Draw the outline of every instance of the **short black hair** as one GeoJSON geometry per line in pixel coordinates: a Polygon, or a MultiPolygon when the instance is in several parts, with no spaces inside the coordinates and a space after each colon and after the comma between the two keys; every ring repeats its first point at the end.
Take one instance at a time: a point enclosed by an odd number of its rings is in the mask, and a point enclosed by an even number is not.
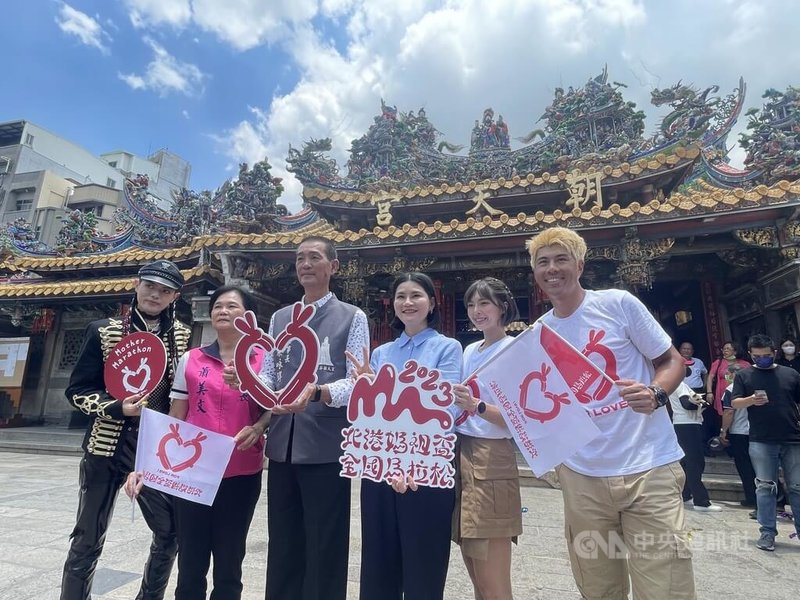
{"type": "Polygon", "coordinates": [[[513,295],[507,286],[499,279],[492,277],[486,277],[472,283],[464,294],[464,306],[468,309],[468,304],[476,295],[480,298],[486,299],[502,310],[503,318],[501,324],[505,326],[519,319],[519,311],[513,295]]]}
{"type": "Polygon", "coordinates": [[[324,244],[326,257],[331,261],[335,260],[338,258],[336,249],[333,243],[330,239],[317,235],[311,235],[302,239],[298,247],[304,243],[309,242],[319,242],[324,244]]]}
{"type": "Polygon", "coordinates": [[[234,292],[238,293],[242,301],[245,310],[256,311],[256,305],[255,300],[251,293],[243,287],[234,285],[225,285],[220,287],[219,287],[211,294],[209,304],[209,312],[212,310],[219,297],[224,294],[230,292],[234,292]]]}
{"type": "Polygon", "coordinates": [[[763,334],[755,334],[748,339],[747,346],[749,352],[754,348],[768,348],[774,351],[776,348],[775,344],[773,340],[770,336],[763,334]]]}
{"type": "MultiPolygon", "coordinates": [[[[392,284],[391,291],[392,305],[398,288],[402,283],[410,281],[419,285],[434,302],[433,311],[427,315],[427,323],[429,327],[437,329],[441,322],[439,303],[436,299],[435,285],[430,277],[422,272],[415,271],[403,273],[396,277],[392,284]]],[[[390,325],[393,330],[400,332],[404,330],[405,326],[399,318],[395,315],[390,325]]]]}

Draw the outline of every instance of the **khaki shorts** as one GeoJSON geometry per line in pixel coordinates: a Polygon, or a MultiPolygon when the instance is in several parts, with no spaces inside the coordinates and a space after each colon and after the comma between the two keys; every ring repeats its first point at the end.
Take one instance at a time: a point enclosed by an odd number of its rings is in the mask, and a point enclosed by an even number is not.
{"type": "Polygon", "coordinates": [[[518,472],[514,444],[511,439],[493,439],[477,438],[459,434],[457,449],[456,503],[453,518],[452,539],[462,546],[462,552],[467,556],[485,561],[488,553],[488,540],[494,538],[511,538],[516,542],[516,537],[522,533],[521,503],[518,472]]]}
{"type": "Polygon", "coordinates": [[[565,532],[573,574],[578,588],[584,600],[628,600],[631,581],[633,597],[639,600],[696,600],[692,563],[681,492],[686,478],[679,463],[673,462],[644,472],[621,476],[593,477],[582,475],[562,465],[556,468],[564,496],[565,532]]]}

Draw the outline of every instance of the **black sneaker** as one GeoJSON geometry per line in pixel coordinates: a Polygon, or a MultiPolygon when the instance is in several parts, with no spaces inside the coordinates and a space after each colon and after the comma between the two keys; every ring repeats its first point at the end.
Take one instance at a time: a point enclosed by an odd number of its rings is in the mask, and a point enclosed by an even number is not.
{"type": "Polygon", "coordinates": [[[775,550],[775,546],[774,542],[775,536],[770,533],[764,532],[756,542],[756,547],[762,550],[771,552],[775,550]]]}
{"type": "Polygon", "coordinates": [[[755,510],[750,512],[749,513],[749,518],[753,520],[757,520],[757,511],[755,510]]]}

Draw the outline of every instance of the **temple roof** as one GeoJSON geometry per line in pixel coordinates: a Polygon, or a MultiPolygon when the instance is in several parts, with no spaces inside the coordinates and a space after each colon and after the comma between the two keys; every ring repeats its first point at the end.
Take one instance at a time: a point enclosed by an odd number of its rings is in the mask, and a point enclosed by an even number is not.
{"type": "MultiPolygon", "coordinates": [[[[17,278],[44,273],[51,281],[0,284],[19,291],[24,284],[38,291],[58,278],[84,277],[89,268],[102,278],[130,274],[140,265],[163,257],[185,268],[208,263],[217,252],[289,253],[303,237],[314,234],[330,237],[340,248],[357,250],[423,243],[525,235],[556,223],[582,229],[602,229],[642,223],[711,219],[737,212],[766,215],[769,208],[796,206],[800,200],[800,93],[790,86],[785,93],[767,89],[764,108],[747,112],[750,121],[743,142],[749,154],[745,170],[728,164],[726,139],[742,108],[746,84],[742,80],[728,96],[717,96],[717,85],[701,90],[682,84],[652,91],[652,103],[672,107],[652,136],[644,136],[644,114],[624,99],[624,85],[609,81],[606,70],[580,88],[556,89],[553,101],[540,118],[544,127],[518,139],[524,146],[512,151],[508,123],[488,108],[472,129],[468,155],[457,154],[462,148],[444,141],[436,146],[437,132],[423,110],[404,112],[382,101],[380,114],[364,136],[353,141],[346,174],[340,173],[334,160],[325,155],[332,148],[330,139],[310,140],[301,151],[290,147],[289,167],[304,184],[305,209],[292,216],[278,203],[283,187],[265,159],[251,167],[241,164],[238,179],[213,192],[180,191],[169,210],[159,209],[148,194],[148,179],[140,175],[126,181],[117,235],[99,239],[84,221],[74,220],[68,237],[76,243],[57,252],[39,247],[34,230],[24,223],[9,224],[0,235],[0,271],[17,278]]],[[[101,284],[115,291],[119,278],[83,280],[92,289],[101,284]]]]}
{"type": "MultiPolygon", "coordinates": [[[[0,299],[45,299],[78,297],[83,298],[94,295],[102,296],[128,293],[132,293],[134,289],[133,277],[123,278],[96,278],[65,281],[29,280],[7,281],[0,284],[0,299]]],[[[191,269],[181,270],[187,285],[192,285],[208,276],[221,281],[221,273],[214,273],[212,269],[205,264],[191,269]]]]}

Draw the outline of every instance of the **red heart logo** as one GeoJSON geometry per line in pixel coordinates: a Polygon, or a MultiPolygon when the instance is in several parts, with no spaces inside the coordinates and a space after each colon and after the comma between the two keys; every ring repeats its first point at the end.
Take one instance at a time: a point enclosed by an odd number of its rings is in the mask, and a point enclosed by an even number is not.
{"type": "Polygon", "coordinates": [[[550,367],[543,363],[541,367],[540,371],[533,371],[528,374],[520,385],[520,390],[519,403],[525,415],[542,423],[549,421],[556,418],[560,412],[561,404],[570,404],[568,393],[556,394],[547,391],[547,378],[551,371],[550,367]],[[549,411],[539,411],[529,406],[529,400],[534,401],[541,395],[552,404],[549,411]],[[529,389],[534,380],[539,383],[539,391],[535,394],[529,394],[529,389]]]}
{"type": "Polygon", "coordinates": [[[170,424],[170,432],[163,436],[159,443],[156,454],[159,458],[162,465],[165,469],[177,472],[190,468],[199,460],[202,454],[202,442],[207,436],[200,432],[194,439],[184,441],[181,437],[178,424],[170,424]]]}
{"type": "Polygon", "coordinates": [[[292,318],[284,330],[274,338],[259,328],[254,312],[249,311],[234,320],[234,325],[243,335],[237,343],[234,354],[234,364],[240,383],[239,390],[247,393],[259,404],[269,410],[279,405],[292,403],[308,384],[315,383],[319,354],[319,341],[315,333],[308,325],[316,311],[315,305],[304,305],[299,301],[292,308],[292,318]],[[301,365],[284,388],[276,392],[267,387],[257,374],[252,371],[248,359],[251,349],[255,346],[263,348],[266,352],[286,350],[293,343],[299,343],[304,356],[301,365]]]}
{"type": "MultiPolygon", "coordinates": [[[[590,330],[589,335],[589,341],[581,353],[588,358],[595,355],[600,357],[600,361],[592,361],[597,367],[607,374],[610,379],[615,381],[619,378],[616,369],[616,358],[612,350],[600,342],[605,335],[605,331],[590,330]]],[[[614,386],[608,378],[600,377],[593,390],[587,390],[586,395],[595,401],[604,399],[609,393],[614,386]]]]}
{"type": "Polygon", "coordinates": [[[135,372],[129,370],[124,372],[123,379],[123,386],[132,393],[137,393],[142,391],[149,382],[151,374],[145,358],[142,358],[139,367],[135,372]]]}

